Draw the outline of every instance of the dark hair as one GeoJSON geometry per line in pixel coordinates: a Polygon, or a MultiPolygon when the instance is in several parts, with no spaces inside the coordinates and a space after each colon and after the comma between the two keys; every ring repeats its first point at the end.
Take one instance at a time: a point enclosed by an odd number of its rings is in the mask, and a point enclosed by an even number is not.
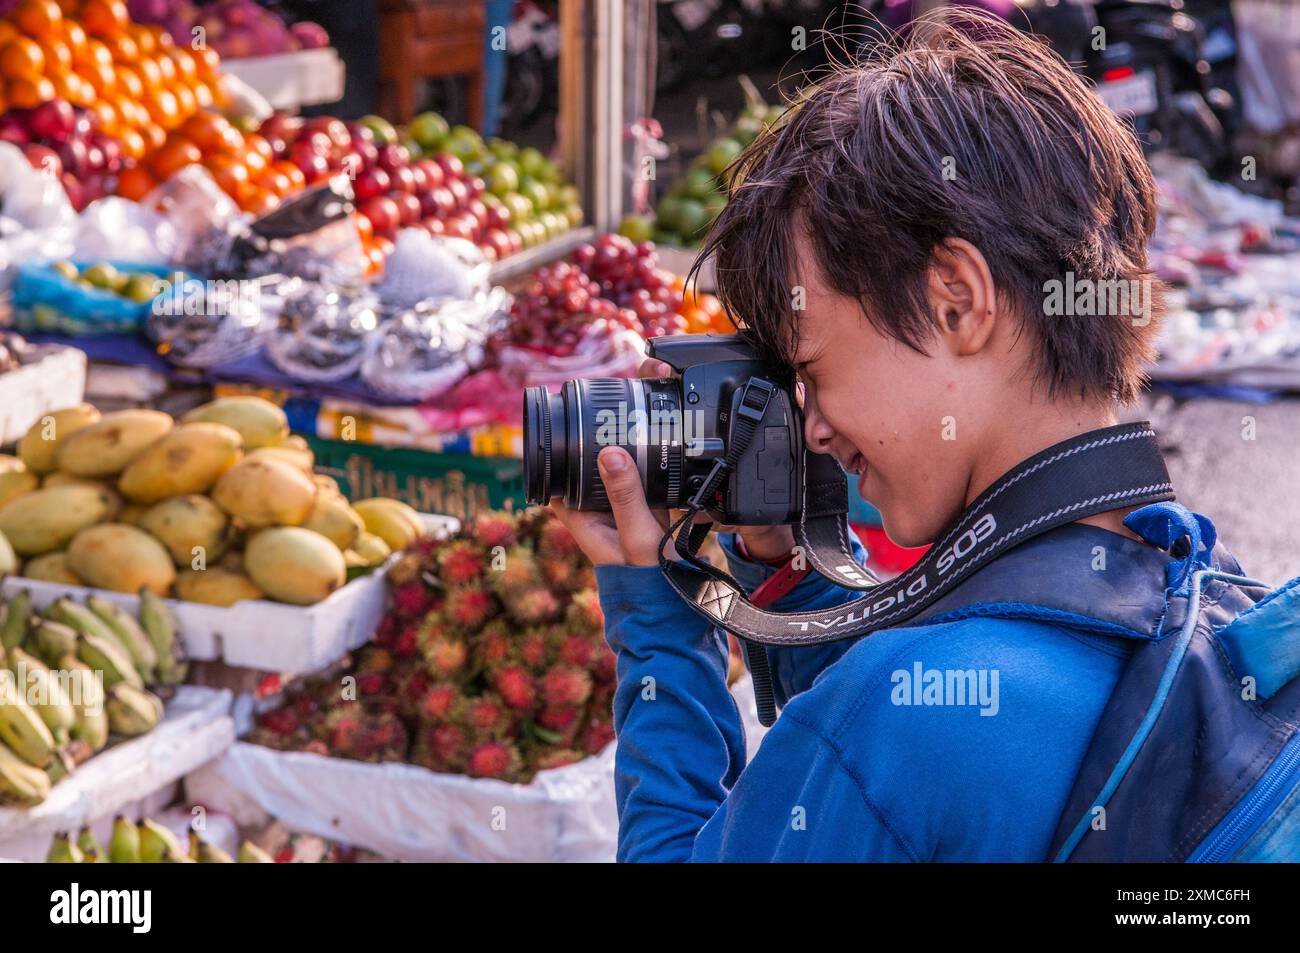
{"type": "Polygon", "coordinates": [[[773,359],[789,366],[797,341],[797,313],[792,309],[793,229],[802,225],[826,286],[860,301],[865,316],[878,330],[922,352],[936,329],[925,292],[932,253],[945,238],[964,238],[982,251],[1004,303],[1017,311],[1036,339],[1033,373],[1051,394],[1132,401],[1138,394],[1162,308],[1162,288],[1147,268],[1146,245],[1156,219],[1153,180],[1134,135],[1044,43],[978,11],[949,8],[927,16],[916,30],[884,40],[857,63],[840,65],[798,97],[784,117],[757,138],[732,167],[729,201],[712,227],[700,259],[714,254],[719,296],[773,359]],[[1131,315],[1074,316],[1045,314],[1046,282],[1065,279],[1067,271],[1080,279],[1149,281],[1151,309],[1143,327],[1131,315]]]}

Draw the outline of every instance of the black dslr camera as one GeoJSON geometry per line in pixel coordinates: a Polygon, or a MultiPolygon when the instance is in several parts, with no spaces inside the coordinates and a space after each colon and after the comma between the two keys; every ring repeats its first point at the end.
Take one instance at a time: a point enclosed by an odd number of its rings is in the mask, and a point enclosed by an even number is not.
{"type": "Polygon", "coordinates": [[[527,388],[524,397],[524,471],[527,503],[544,504],[559,496],[572,509],[606,512],[610,509],[595,457],[604,446],[622,446],[636,463],[651,507],[682,509],[694,502],[715,521],[732,525],[771,525],[798,521],[803,495],[803,420],[789,388],[778,384],[785,376],[761,360],[744,334],[667,335],[650,340],[647,354],[676,369],[680,377],[662,380],[607,378],[570,380],[553,396],[544,386],[527,388]]]}

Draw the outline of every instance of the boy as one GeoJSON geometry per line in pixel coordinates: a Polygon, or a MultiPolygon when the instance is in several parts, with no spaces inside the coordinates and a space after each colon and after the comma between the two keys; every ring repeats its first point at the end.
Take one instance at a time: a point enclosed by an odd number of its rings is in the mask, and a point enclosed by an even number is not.
{"type": "MultiPolygon", "coordinates": [[[[773,359],[798,372],[809,449],[834,455],[881,514],[889,537],[906,547],[931,543],[997,477],[1050,445],[1115,423],[1116,408],[1136,397],[1160,310],[1160,292],[1147,268],[1145,245],[1156,220],[1152,180],[1134,137],[1051,51],[995,18],[951,13],[934,18],[891,48],[822,82],[741,157],[734,194],[709,235],[721,295],[773,359]],[[1048,291],[1067,278],[1144,287],[1118,314],[1044,307],[1048,291]]],[[[1035,619],[978,614],[878,632],[854,642],[768,651],[782,714],[747,767],[739,713],[726,688],[726,643],[663,580],[655,563],[663,525],[647,506],[635,468],[622,450],[606,447],[597,458],[614,510],[610,517],[558,509],[596,564],[608,641],[619,656],[615,706],[621,860],[1044,860],[1090,737],[1130,650],[1116,634],[1159,618],[1168,556],[1125,527],[1126,508],[1065,525],[1026,545],[1030,581],[1042,594],[1086,592],[1087,613],[1035,619]],[[912,672],[979,672],[978,704],[913,705],[898,687],[912,672]],[[1104,583],[1082,583],[1100,555],[1108,569],[1104,583]]],[[[751,589],[788,555],[794,539],[784,528],[749,528],[723,540],[735,576],[751,589]]],[[[786,612],[841,603],[853,596],[813,574],[772,608],[786,612]]]]}

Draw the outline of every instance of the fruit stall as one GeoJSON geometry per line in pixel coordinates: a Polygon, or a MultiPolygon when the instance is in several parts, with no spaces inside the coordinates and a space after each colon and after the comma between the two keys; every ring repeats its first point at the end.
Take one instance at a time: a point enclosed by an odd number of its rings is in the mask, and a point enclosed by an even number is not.
{"type": "Polygon", "coordinates": [[[612,657],[604,642],[592,568],[550,513],[522,507],[521,388],[584,376],[634,376],[649,337],[735,328],[716,298],[685,282],[688,263],[620,224],[631,197],[621,168],[636,152],[620,133],[637,106],[647,43],[614,3],[564,0],[555,144],[509,141],[427,109],[402,118],[330,115],[345,69],[325,29],[252,0],[20,0],[0,3],[0,859],[33,861],[608,860],[614,855],[612,657]],[[510,810],[511,836],[483,827],[484,811],[510,810]]]}

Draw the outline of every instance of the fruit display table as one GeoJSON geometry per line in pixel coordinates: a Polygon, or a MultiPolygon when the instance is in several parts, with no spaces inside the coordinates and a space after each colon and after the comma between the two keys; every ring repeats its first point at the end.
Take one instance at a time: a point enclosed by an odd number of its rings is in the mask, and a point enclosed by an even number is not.
{"type": "Polygon", "coordinates": [[[229,691],[182,685],[167,706],[163,721],[149,733],[111,747],[98,754],[56,785],[46,801],[30,809],[0,808],[0,856],[31,861],[43,859],[54,832],[67,831],[122,811],[173,783],[226,750],[235,740],[234,723],[229,714],[233,696],[229,691]]]}
{"type": "Polygon", "coordinates": [[[22,366],[0,376],[0,444],[10,443],[18,439],[48,411],[80,403],[84,393],[87,363],[85,354],[76,348],[62,347],[53,350],[37,362],[22,366]]]}

